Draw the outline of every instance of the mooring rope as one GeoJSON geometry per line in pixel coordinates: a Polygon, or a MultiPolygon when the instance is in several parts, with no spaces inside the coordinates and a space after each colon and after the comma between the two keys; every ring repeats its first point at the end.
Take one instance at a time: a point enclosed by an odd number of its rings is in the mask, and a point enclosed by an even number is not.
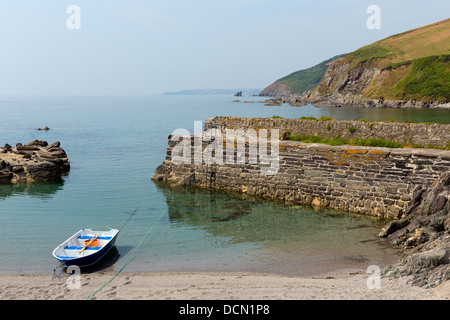
{"type": "Polygon", "coordinates": [[[120,230],[124,228],[126,224],[130,221],[133,216],[134,216],[141,206],[139,206],[131,213],[130,214],[130,215],[121,227],[119,228],[120,230]]]}
{"type": "Polygon", "coordinates": [[[148,236],[152,230],[153,228],[162,216],[165,211],[166,210],[162,210],[156,220],[150,227],[142,238],[139,243],[134,249],[131,253],[127,260],[125,261],[124,265],[120,268],[116,274],[111,277],[108,281],[93,293],[84,300],[88,300],[90,299],[101,290],[111,282],[126,266],[134,255],[134,254],[139,248],[148,236]]]}

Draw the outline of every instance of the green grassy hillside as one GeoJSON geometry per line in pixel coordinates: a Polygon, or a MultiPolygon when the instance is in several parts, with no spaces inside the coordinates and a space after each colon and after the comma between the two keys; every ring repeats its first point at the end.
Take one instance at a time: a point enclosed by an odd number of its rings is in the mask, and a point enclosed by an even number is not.
{"type": "Polygon", "coordinates": [[[279,81],[284,83],[290,88],[292,92],[300,94],[312,89],[316,88],[328,68],[328,63],[332,62],[347,55],[345,54],[339,55],[325,61],[324,61],[317,65],[306,69],[295,72],[289,75],[278,80],[279,81]]]}
{"type": "Polygon", "coordinates": [[[367,96],[371,98],[382,98],[386,99],[402,100],[406,99],[411,100],[450,101],[450,55],[436,55],[407,61],[387,66],[382,70],[387,72],[387,76],[381,77],[366,89],[367,96]]]}
{"type": "Polygon", "coordinates": [[[450,101],[450,18],[443,21],[392,36],[356,50],[333,64],[329,70],[328,79],[321,82],[317,88],[319,95],[329,94],[354,95],[356,91],[365,98],[374,99],[403,100],[443,100],[450,101]],[[338,68],[345,65],[347,68],[338,68]],[[338,71],[345,69],[345,72],[338,71]]]}
{"type": "Polygon", "coordinates": [[[266,96],[272,96],[294,94],[302,94],[309,90],[315,89],[320,82],[323,76],[328,68],[328,63],[332,62],[336,60],[345,56],[347,54],[342,54],[344,55],[339,55],[322,62],[319,64],[304,70],[297,71],[282,78],[278,80],[263,90],[259,95],[266,96]]]}

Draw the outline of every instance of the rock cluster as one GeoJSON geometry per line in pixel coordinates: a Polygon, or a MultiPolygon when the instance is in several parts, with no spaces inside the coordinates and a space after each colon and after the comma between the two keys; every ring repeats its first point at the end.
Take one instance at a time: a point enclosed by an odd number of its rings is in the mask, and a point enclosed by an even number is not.
{"type": "Polygon", "coordinates": [[[385,275],[398,276],[405,275],[412,276],[413,284],[429,288],[434,287],[445,281],[450,280],[450,172],[445,172],[433,186],[429,187],[418,186],[414,191],[412,199],[407,208],[403,219],[390,222],[380,233],[380,237],[386,237],[391,244],[401,247],[402,260],[398,265],[388,268],[384,271],[385,275]]]}
{"type": "Polygon", "coordinates": [[[42,140],[35,140],[23,145],[17,142],[16,149],[7,144],[2,148],[0,148],[0,183],[16,183],[45,182],[58,181],[61,177],[63,173],[70,171],[70,163],[66,153],[60,146],[60,142],[57,141],[50,144],[42,140]]]}
{"type": "Polygon", "coordinates": [[[286,103],[291,105],[292,106],[300,106],[305,105],[305,103],[302,97],[297,95],[289,95],[285,96],[277,96],[260,102],[263,103],[267,106],[281,106],[281,104],[286,103]]]}
{"type": "Polygon", "coordinates": [[[450,102],[446,101],[428,101],[406,100],[365,99],[365,98],[353,96],[346,96],[334,94],[322,95],[315,95],[309,92],[304,95],[291,95],[289,94],[281,96],[275,96],[267,100],[261,102],[267,104],[265,105],[279,106],[283,103],[298,107],[311,104],[317,107],[355,107],[378,108],[435,108],[450,109],[450,102]]]}
{"type": "Polygon", "coordinates": [[[450,102],[446,101],[429,101],[407,100],[403,100],[367,99],[353,96],[347,97],[339,95],[331,95],[317,96],[307,95],[302,97],[300,102],[295,105],[293,104],[290,105],[297,106],[305,105],[309,103],[318,107],[356,107],[379,108],[435,108],[450,109],[450,102]]]}

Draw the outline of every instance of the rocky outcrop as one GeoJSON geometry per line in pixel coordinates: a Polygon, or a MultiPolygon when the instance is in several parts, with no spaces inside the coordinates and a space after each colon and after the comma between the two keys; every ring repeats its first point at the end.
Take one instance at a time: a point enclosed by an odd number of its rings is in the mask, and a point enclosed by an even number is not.
{"type": "Polygon", "coordinates": [[[337,94],[329,94],[321,96],[319,95],[313,95],[309,94],[304,96],[295,104],[290,104],[293,106],[300,106],[308,104],[311,104],[317,107],[355,107],[378,108],[435,108],[450,109],[450,102],[444,101],[428,101],[406,100],[396,100],[374,99],[367,99],[363,97],[350,96],[348,97],[337,94]]]}
{"type": "Polygon", "coordinates": [[[404,100],[367,99],[361,96],[345,96],[338,94],[329,94],[323,95],[313,94],[313,92],[309,92],[302,96],[294,95],[277,95],[270,99],[260,102],[272,105],[286,103],[296,107],[303,106],[309,104],[319,107],[354,107],[377,108],[417,108],[430,109],[435,108],[450,109],[450,102],[442,101],[428,101],[404,100]]]}
{"type": "Polygon", "coordinates": [[[398,265],[387,268],[383,273],[387,276],[412,276],[412,283],[421,286],[428,288],[434,287],[450,279],[450,171],[446,171],[435,184],[429,187],[423,186],[417,186],[405,212],[405,218],[390,222],[380,233],[380,237],[386,237],[390,243],[400,247],[402,260],[398,265]]]}
{"type": "Polygon", "coordinates": [[[280,106],[285,103],[289,104],[293,106],[300,106],[304,105],[304,100],[301,96],[295,95],[291,95],[293,96],[283,96],[285,97],[280,96],[274,97],[267,100],[261,101],[259,103],[263,103],[267,106],[280,106]]]}
{"type": "Polygon", "coordinates": [[[35,140],[23,145],[17,142],[16,149],[7,144],[2,148],[0,148],[0,183],[19,183],[42,182],[50,182],[60,180],[62,175],[70,170],[70,164],[66,152],[60,146],[60,142],[57,141],[50,144],[42,140],[35,140]]]}

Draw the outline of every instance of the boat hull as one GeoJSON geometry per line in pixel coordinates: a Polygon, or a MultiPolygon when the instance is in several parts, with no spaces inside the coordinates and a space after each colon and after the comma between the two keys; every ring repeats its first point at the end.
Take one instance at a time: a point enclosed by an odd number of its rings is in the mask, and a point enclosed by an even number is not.
{"type": "Polygon", "coordinates": [[[110,231],[100,234],[100,238],[110,238],[102,245],[100,249],[96,250],[88,250],[92,248],[88,248],[84,251],[88,253],[88,254],[75,257],[67,256],[61,254],[65,248],[67,249],[70,242],[73,242],[76,237],[82,239],[82,232],[86,229],[83,229],[69,239],[58,247],[53,251],[53,256],[62,264],[67,267],[71,266],[86,267],[92,266],[101,260],[115,244],[119,231],[118,229],[112,230],[113,231],[117,231],[112,233],[110,231]],[[109,237],[105,237],[105,235],[112,235],[109,237]]]}

